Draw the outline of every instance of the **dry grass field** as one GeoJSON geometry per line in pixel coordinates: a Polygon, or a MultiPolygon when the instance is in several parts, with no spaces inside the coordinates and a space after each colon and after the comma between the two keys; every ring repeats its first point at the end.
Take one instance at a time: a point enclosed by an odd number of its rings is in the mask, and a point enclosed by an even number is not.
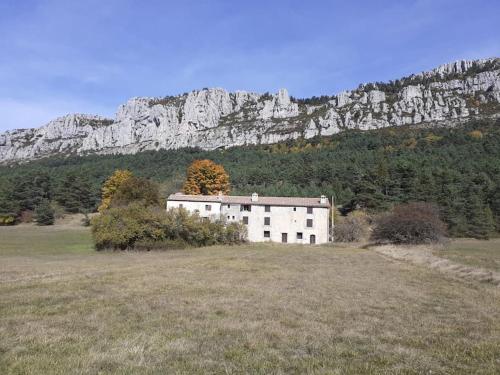
{"type": "Polygon", "coordinates": [[[484,283],[458,280],[428,268],[387,258],[373,251],[347,247],[310,247],[271,245],[247,245],[235,247],[219,247],[148,253],[98,253],[92,250],[88,229],[25,227],[0,228],[0,374],[270,374],[500,374],[500,288],[484,283]]]}
{"type": "Polygon", "coordinates": [[[471,239],[460,239],[454,240],[447,246],[434,252],[437,255],[462,264],[488,269],[493,271],[500,272],[500,238],[496,238],[488,241],[479,241],[471,239]]]}

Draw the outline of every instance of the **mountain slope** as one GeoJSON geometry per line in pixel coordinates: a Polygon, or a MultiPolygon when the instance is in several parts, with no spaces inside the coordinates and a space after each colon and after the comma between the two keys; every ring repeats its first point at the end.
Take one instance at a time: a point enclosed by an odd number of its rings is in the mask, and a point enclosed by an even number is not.
{"type": "Polygon", "coordinates": [[[250,93],[241,91],[231,93],[219,88],[199,90],[176,96],[160,98],[134,98],[119,107],[115,120],[85,115],[69,115],[52,121],[41,128],[9,131],[0,135],[0,162],[32,159],[59,154],[116,153],[134,153],[145,150],[174,149],[185,147],[198,147],[207,150],[249,144],[268,144],[301,137],[310,138],[320,135],[331,135],[347,129],[375,129],[389,126],[412,125],[431,123],[452,124],[472,118],[498,117],[500,111],[500,58],[463,61],[443,65],[433,70],[391,82],[362,85],[355,90],[343,92],[335,96],[296,100],[290,97],[284,88],[274,95],[250,93]]]}

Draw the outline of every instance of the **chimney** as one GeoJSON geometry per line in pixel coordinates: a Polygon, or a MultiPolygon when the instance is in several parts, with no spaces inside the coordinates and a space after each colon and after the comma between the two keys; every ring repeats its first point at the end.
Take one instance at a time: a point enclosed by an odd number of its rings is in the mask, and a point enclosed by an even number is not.
{"type": "Polygon", "coordinates": [[[253,193],[251,196],[251,201],[253,202],[257,202],[258,200],[258,195],[257,193],[253,193]]]}
{"type": "Polygon", "coordinates": [[[325,195],[321,195],[320,198],[320,202],[321,204],[325,204],[327,203],[327,199],[325,195]]]}

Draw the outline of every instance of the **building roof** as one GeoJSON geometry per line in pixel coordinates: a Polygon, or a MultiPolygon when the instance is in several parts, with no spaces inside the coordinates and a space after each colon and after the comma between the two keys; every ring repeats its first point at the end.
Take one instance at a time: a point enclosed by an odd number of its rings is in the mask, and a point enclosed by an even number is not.
{"type": "Polygon", "coordinates": [[[285,206],[314,207],[322,207],[329,208],[330,204],[328,200],[324,203],[320,203],[320,198],[286,197],[274,197],[258,196],[258,201],[252,201],[250,196],[239,196],[217,195],[187,195],[180,193],[176,193],[169,196],[167,200],[174,201],[208,202],[218,202],[224,204],[237,204],[260,205],[285,206]]]}

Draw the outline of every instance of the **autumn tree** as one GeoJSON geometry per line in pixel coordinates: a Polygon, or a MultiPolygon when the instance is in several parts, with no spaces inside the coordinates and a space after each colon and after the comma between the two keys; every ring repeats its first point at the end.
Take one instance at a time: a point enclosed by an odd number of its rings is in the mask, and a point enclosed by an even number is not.
{"type": "Polygon", "coordinates": [[[121,185],[127,180],[133,176],[131,172],[127,170],[116,170],[113,175],[108,178],[103,185],[102,190],[102,195],[101,204],[98,209],[99,213],[109,208],[113,197],[116,192],[121,185]]]}
{"type": "Polygon", "coordinates": [[[110,203],[110,207],[116,207],[125,206],[133,202],[140,202],[145,206],[157,206],[161,205],[161,201],[158,184],[148,179],[132,176],[121,183],[113,195],[110,203]]]}
{"type": "Polygon", "coordinates": [[[187,177],[183,189],[185,194],[202,195],[215,195],[219,193],[228,194],[230,190],[229,177],[222,165],[219,165],[210,160],[196,160],[187,168],[187,177]]]}

